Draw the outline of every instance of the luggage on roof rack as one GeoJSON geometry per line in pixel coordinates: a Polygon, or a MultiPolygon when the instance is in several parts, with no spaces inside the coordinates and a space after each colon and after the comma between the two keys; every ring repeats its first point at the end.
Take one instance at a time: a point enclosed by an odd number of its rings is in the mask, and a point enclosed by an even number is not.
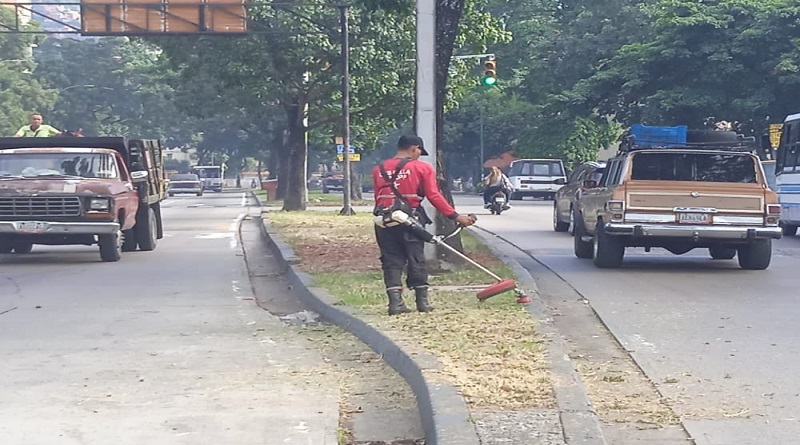
{"type": "Polygon", "coordinates": [[[753,152],[757,150],[755,136],[748,137],[733,131],[709,130],[689,130],[687,126],[666,127],[662,126],[647,126],[639,124],[633,124],[630,130],[623,135],[619,149],[620,154],[636,150],[677,148],[696,149],[709,149],[753,152]]]}

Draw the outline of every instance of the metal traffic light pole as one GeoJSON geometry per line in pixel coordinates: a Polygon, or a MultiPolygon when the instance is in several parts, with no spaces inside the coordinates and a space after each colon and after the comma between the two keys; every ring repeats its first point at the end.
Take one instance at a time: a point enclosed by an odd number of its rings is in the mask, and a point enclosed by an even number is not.
{"type": "Polygon", "coordinates": [[[342,110],[343,132],[343,156],[344,164],[343,187],[343,207],[340,212],[340,215],[354,215],[355,213],[351,205],[351,187],[350,154],[350,83],[349,60],[349,51],[348,10],[349,6],[345,5],[339,6],[342,44],[341,46],[343,71],[342,76],[342,110]]]}

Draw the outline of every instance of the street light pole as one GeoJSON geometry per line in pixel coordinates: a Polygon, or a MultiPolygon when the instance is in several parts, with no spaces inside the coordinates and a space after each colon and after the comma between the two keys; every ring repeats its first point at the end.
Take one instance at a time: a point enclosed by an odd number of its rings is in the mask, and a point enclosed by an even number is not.
{"type": "Polygon", "coordinates": [[[339,5],[342,45],[341,44],[343,72],[342,75],[342,110],[343,132],[343,154],[344,164],[343,187],[343,207],[340,212],[340,215],[354,215],[355,213],[351,205],[350,144],[350,89],[349,54],[350,50],[349,45],[348,14],[349,5],[339,5]]]}

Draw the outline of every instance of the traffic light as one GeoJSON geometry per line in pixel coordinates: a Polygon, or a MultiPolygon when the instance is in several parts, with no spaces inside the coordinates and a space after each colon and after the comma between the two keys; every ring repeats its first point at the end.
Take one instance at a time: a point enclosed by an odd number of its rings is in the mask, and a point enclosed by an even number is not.
{"type": "Polygon", "coordinates": [[[497,81],[497,76],[495,56],[492,55],[487,57],[484,63],[485,68],[481,80],[481,84],[485,86],[494,86],[497,81]]]}

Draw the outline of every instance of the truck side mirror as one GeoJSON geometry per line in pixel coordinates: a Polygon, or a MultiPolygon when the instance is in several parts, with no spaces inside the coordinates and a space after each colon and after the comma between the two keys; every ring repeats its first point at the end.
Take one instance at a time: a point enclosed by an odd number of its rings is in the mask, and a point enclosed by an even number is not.
{"type": "Polygon", "coordinates": [[[598,181],[597,181],[593,179],[588,179],[583,181],[583,188],[588,189],[596,188],[598,185],[598,181]]]}
{"type": "Polygon", "coordinates": [[[135,171],[131,172],[131,177],[134,183],[135,182],[145,182],[148,176],[148,172],[143,170],[141,171],[135,171]]]}
{"type": "Polygon", "coordinates": [[[562,185],[566,184],[566,180],[563,178],[559,178],[554,181],[554,184],[558,185],[562,185]]]}

